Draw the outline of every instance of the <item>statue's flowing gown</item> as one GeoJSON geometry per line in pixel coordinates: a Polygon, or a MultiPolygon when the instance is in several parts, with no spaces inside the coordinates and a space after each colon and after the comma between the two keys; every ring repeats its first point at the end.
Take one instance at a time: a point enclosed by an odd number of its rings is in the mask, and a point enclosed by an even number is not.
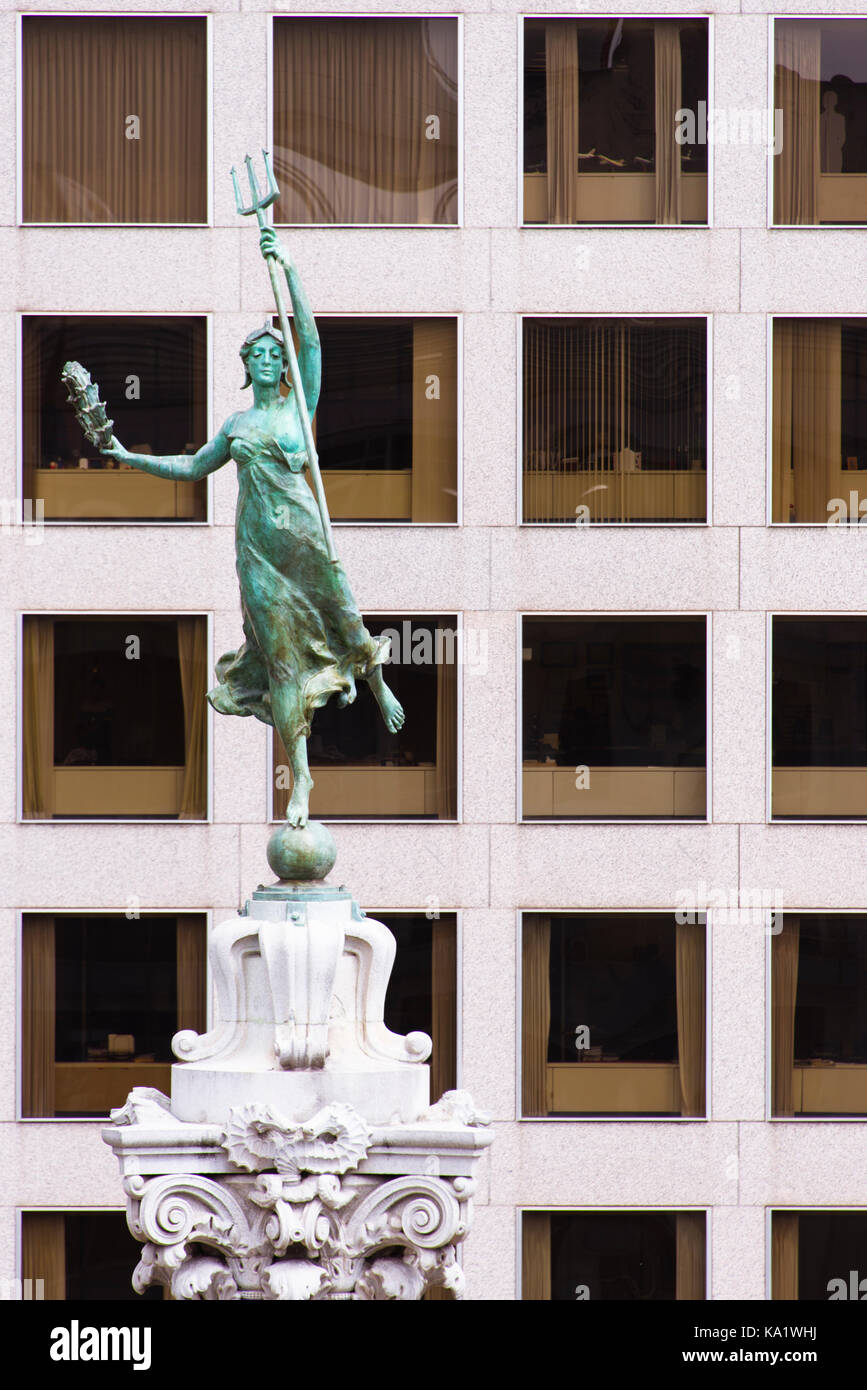
{"type": "Polygon", "coordinates": [[[284,737],[309,736],[313,712],[336,693],[348,704],[356,697],[355,679],[368,675],[387,655],[388,639],[375,639],[365,628],[341,564],[329,561],[318,506],[301,472],[308,462],[306,452],[289,451],[277,434],[246,427],[237,415],[225,426],[238,472],[239,489],[236,513],[236,563],[242,602],[244,642],[237,652],[223,654],[216,666],[218,685],[207,694],[212,706],[221,713],[251,715],[273,726],[271,691],[278,685],[289,706],[289,719],[283,731],[284,737]]]}

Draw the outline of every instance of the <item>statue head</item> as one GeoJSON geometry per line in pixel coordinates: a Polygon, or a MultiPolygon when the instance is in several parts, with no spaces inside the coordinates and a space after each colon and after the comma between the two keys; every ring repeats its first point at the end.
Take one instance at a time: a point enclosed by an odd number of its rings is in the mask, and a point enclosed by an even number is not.
{"type": "Polygon", "coordinates": [[[291,384],[288,372],[288,360],[283,335],[280,329],[274,327],[270,321],[266,321],[262,327],[252,332],[246,337],[239,350],[239,354],[244,364],[245,370],[245,378],[242,384],[242,389],[251,385],[251,378],[248,365],[248,360],[253,346],[264,338],[269,337],[279,345],[282,354],[284,366],[282,378],[290,388],[291,384]]]}

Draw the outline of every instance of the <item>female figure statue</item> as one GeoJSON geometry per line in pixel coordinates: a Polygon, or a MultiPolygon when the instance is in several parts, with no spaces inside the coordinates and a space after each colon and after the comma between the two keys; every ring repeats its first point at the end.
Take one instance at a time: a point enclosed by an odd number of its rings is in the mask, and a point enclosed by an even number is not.
{"type": "MultiPolygon", "coordinates": [[[[341,706],[355,700],[357,678],[367,680],[390,733],[404,725],[404,711],[384,681],[381,667],[388,654],[388,639],[374,639],[364,626],[341,564],[328,558],[320,512],[302,473],[308,461],[294,392],[283,398],[280,387],[287,374],[283,334],[268,323],[247,337],[240,350],[246,373],[245,386],[252,385],[253,406],[230,416],[216,435],[192,456],[131,455],[114,437],[102,453],[157,477],[199,480],[234,458],[237,465],[239,488],[236,515],[236,565],[241,592],[244,644],[217,662],[218,685],[207,694],[211,705],[221,713],[255,717],[277,728],[289,757],[294,781],[286,819],[291,827],[306,826],[311,786],[306,744],[314,711],[335,694],[341,706]]],[[[321,354],[317,328],[297,271],[272,228],[265,226],[259,237],[263,257],[275,257],[285,270],[299,341],[298,364],[309,416],[313,416],[321,387],[321,354]]]]}

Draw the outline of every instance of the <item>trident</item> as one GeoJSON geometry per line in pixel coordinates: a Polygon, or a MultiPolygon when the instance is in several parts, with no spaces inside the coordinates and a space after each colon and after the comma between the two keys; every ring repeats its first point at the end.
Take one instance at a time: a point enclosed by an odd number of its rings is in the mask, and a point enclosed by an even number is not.
{"type": "MultiPolygon", "coordinates": [[[[296,352],[288,321],[280,282],[279,263],[274,255],[266,258],[287,355],[290,375],[302,429],[314,491],[322,523],[328,557],[334,563],[338,563],[334,548],[330,520],[307,405],[302,386],[296,352]]],[[[251,156],[244,156],[252,198],[251,206],[244,207],[235,169],[230,170],[238,213],[243,216],[256,215],[260,229],[271,226],[265,212],[280,195],[274,177],[269,153],[262,149],[267,183],[265,193],[260,193],[251,156]]]]}

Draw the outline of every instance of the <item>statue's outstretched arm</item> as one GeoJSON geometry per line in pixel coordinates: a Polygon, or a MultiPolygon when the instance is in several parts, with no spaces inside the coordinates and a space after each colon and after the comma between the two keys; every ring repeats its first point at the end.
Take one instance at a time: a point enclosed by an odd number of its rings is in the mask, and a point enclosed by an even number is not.
{"type": "Polygon", "coordinates": [[[113,435],[112,447],[102,450],[103,454],[154,476],[177,480],[199,480],[223,466],[230,458],[229,441],[223,428],[217,435],[198,450],[194,455],[158,456],[129,453],[113,435]]]}
{"type": "Polygon", "coordinates": [[[317,406],[321,383],[321,354],[320,341],[314,317],[297,269],[285,247],[272,228],[265,228],[260,235],[260,247],[264,256],[274,256],[284,268],[292,305],[294,326],[298,337],[298,364],[309,414],[312,418],[317,406]]]}

